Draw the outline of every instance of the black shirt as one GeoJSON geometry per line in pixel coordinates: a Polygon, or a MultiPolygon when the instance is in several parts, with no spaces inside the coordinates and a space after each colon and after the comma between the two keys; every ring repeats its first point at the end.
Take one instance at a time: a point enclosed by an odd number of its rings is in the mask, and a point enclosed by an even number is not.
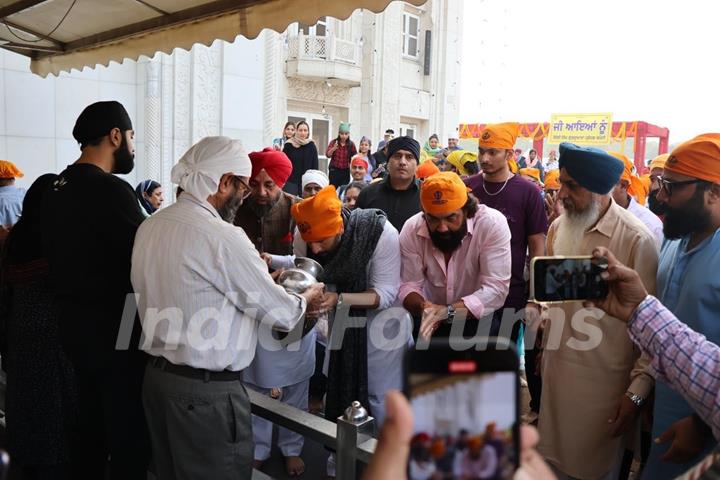
{"type": "Polygon", "coordinates": [[[294,147],[291,142],[286,142],[283,148],[283,151],[291,161],[292,165],[292,172],[285,185],[282,190],[292,195],[302,196],[302,190],[301,185],[302,175],[309,169],[318,169],[319,162],[318,157],[318,152],[315,143],[312,141],[298,148],[294,147]]]}
{"type": "Polygon", "coordinates": [[[60,332],[65,349],[75,362],[90,368],[103,368],[114,350],[127,293],[133,293],[130,280],[131,258],[136,229],[144,219],[134,190],[128,183],[92,164],[73,164],[61,173],[45,195],[43,205],[43,248],[50,265],[50,278],[55,291],[60,312],[60,332]]]}
{"type": "Polygon", "coordinates": [[[359,194],[356,207],[359,208],[376,208],[385,212],[392,225],[400,232],[405,222],[411,217],[420,211],[420,190],[418,181],[416,179],[407,190],[397,190],[393,189],[390,183],[390,178],[386,177],[381,181],[371,184],[362,190],[359,194]]]}

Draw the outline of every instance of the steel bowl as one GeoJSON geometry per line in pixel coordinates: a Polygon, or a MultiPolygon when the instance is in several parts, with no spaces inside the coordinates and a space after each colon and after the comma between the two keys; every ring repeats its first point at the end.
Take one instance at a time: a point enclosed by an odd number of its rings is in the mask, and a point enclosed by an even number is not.
{"type": "Polygon", "coordinates": [[[318,281],[311,274],[304,270],[297,268],[292,268],[283,271],[278,278],[277,283],[284,287],[286,291],[297,293],[302,293],[318,281]]]}
{"type": "Polygon", "coordinates": [[[323,267],[319,263],[312,259],[305,257],[296,257],[294,261],[295,267],[305,271],[311,275],[317,280],[323,272],[323,267]]]}

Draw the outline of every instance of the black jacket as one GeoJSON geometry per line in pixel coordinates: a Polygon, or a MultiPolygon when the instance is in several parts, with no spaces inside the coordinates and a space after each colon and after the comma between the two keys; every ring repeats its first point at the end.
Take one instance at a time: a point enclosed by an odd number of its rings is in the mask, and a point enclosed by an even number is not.
{"type": "Polygon", "coordinates": [[[286,142],[283,148],[283,152],[288,156],[292,163],[293,169],[291,174],[283,189],[286,192],[297,196],[301,196],[301,179],[303,174],[310,169],[318,169],[318,152],[315,143],[311,142],[298,148],[294,147],[291,142],[286,142]]]}

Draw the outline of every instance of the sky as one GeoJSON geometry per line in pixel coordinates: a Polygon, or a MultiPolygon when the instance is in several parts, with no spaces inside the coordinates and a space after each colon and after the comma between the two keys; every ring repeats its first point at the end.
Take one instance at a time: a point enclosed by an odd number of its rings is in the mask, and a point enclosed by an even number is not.
{"type": "Polygon", "coordinates": [[[719,132],[720,128],[720,1],[678,0],[604,0],[600,2],[581,0],[465,0],[461,68],[460,123],[526,122],[549,121],[551,113],[592,113],[611,112],[615,121],[640,120],[669,128],[671,145],[705,132],[719,132]]]}

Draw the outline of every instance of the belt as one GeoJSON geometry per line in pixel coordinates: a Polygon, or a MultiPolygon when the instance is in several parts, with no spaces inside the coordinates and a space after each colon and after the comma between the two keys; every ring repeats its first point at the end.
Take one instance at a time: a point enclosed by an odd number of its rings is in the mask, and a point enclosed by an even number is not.
{"type": "Polygon", "coordinates": [[[211,382],[242,381],[242,372],[225,370],[219,372],[196,368],[184,365],[177,365],[172,363],[161,357],[151,357],[149,361],[149,365],[160,370],[180,376],[188,378],[202,380],[206,382],[211,382]]]}

